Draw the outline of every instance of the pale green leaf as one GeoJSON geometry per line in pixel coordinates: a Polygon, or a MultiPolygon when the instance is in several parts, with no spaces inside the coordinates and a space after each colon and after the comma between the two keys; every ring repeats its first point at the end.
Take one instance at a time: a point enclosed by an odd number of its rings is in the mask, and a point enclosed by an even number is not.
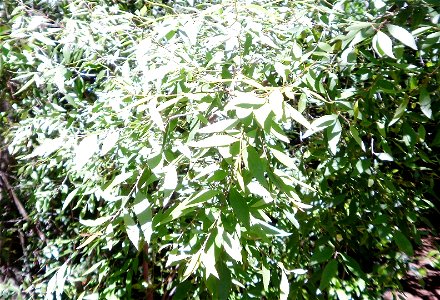
{"type": "Polygon", "coordinates": [[[269,95],[268,100],[270,107],[270,109],[274,112],[275,116],[278,120],[282,118],[284,114],[283,104],[284,100],[284,96],[283,95],[279,89],[276,89],[269,95]]]}
{"type": "Polygon", "coordinates": [[[133,211],[136,215],[138,221],[139,221],[142,232],[146,242],[149,243],[153,232],[152,221],[152,211],[150,201],[147,196],[140,192],[136,196],[135,202],[133,207],[133,211]]]}
{"type": "Polygon", "coordinates": [[[395,57],[393,53],[393,47],[391,39],[385,34],[383,32],[379,31],[376,34],[373,39],[373,43],[376,51],[380,56],[383,56],[383,53],[392,58],[396,58],[395,57]]]}
{"type": "Polygon", "coordinates": [[[405,29],[399,26],[388,24],[387,23],[387,28],[390,34],[395,38],[405,45],[415,50],[417,50],[418,49],[414,38],[412,34],[405,29]]]}
{"type": "Polygon", "coordinates": [[[231,258],[240,263],[242,262],[242,257],[241,250],[242,252],[242,247],[236,233],[229,234],[228,232],[224,231],[223,234],[223,247],[226,252],[231,258]]]}
{"type": "Polygon", "coordinates": [[[200,251],[195,254],[191,256],[191,258],[183,275],[183,280],[185,280],[192,274],[193,274],[200,264],[201,253],[200,251]]]}
{"type": "Polygon", "coordinates": [[[379,159],[383,161],[393,161],[393,157],[389,154],[387,153],[375,153],[375,154],[378,158],[379,159]]]}
{"type": "Polygon", "coordinates": [[[270,147],[269,146],[270,151],[278,161],[285,165],[286,167],[294,169],[297,169],[297,167],[294,161],[291,157],[284,153],[274,148],[270,147]]]}
{"type": "Polygon", "coordinates": [[[283,269],[281,272],[280,291],[280,300],[287,300],[289,295],[290,287],[287,276],[284,271],[283,269]]]}
{"type": "Polygon", "coordinates": [[[62,210],[63,211],[64,211],[76,195],[78,193],[79,189],[80,188],[76,188],[71,192],[70,192],[68,196],[66,198],[63,203],[62,210]]]}
{"type": "Polygon", "coordinates": [[[426,88],[421,88],[419,97],[419,101],[420,107],[425,116],[431,119],[432,117],[431,98],[426,88]]]}
{"type": "Polygon", "coordinates": [[[229,135],[213,135],[205,139],[198,141],[193,141],[188,144],[188,146],[198,148],[209,148],[213,147],[226,146],[230,145],[235,142],[239,140],[229,135]]]}
{"type": "Polygon", "coordinates": [[[215,245],[213,242],[212,245],[201,254],[201,260],[205,268],[206,272],[206,278],[208,278],[211,274],[217,278],[220,279],[217,271],[215,265],[216,261],[215,254],[215,245]]]}
{"type": "Polygon", "coordinates": [[[337,152],[337,144],[338,144],[341,137],[342,128],[339,120],[337,118],[335,122],[331,127],[330,126],[327,130],[328,137],[328,141],[329,149],[334,156],[337,152]]]}
{"type": "MultiPolygon", "coordinates": [[[[291,118],[295,121],[302,125],[307,129],[311,129],[312,127],[310,126],[312,126],[306,118],[297,110],[289,105],[286,105],[286,109],[289,117],[291,118]]],[[[303,108],[302,106],[300,109],[302,109],[304,112],[305,107],[305,103],[303,108]]],[[[299,104],[299,106],[301,102],[300,100],[299,104]]]]}
{"type": "Polygon", "coordinates": [[[128,236],[130,240],[137,250],[139,250],[140,232],[140,231],[137,225],[132,217],[128,211],[125,211],[124,215],[123,217],[126,228],[125,227],[128,236]]]}
{"type": "Polygon", "coordinates": [[[108,192],[112,190],[113,188],[118,186],[134,175],[134,173],[132,172],[125,172],[121,174],[120,174],[115,177],[111,183],[104,191],[104,192],[108,192]]]}
{"type": "Polygon", "coordinates": [[[105,155],[107,153],[115,146],[118,141],[119,137],[119,132],[117,131],[110,131],[112,132],[108,132],[104,139],[103,138],[101,150],[101,155],[105,155]]]}
{"type": "Polygon", "coordinates": [[[75,169],[78,170],[82,169],[92,157],[99,149],[99,145],[97,136],[95,133],[84,138],[79,144],[76,148],[75,153],[74,164],[75,162],[75,169]]]}
{"type": "Polygon", "coordinates": [[[178,182],[178,177],[176,167],[173,165],[169,165],[164,168],[164,170],[165,174],[162,189],[165,191],[174,191],[177,186],[178,182]]]}
{"type": "Polygon", "coordinates": [[[85,226],[91,227],[95,227],[100,225],[106,222],[112,218],[112,216],[108,216],[104,217],[100,217],[96,219],[92,220],[84,219],[80,219],[79,222],[85,226]]]}
{"type": "Polygon", "coordinates": [[[394,114],[393,118],[388,125],[389,126],[391,126],[397,122],[403,115],[409,102],[409,98],[405,96],[402,102],[399,106],[394,114]]]}
{"type": "Polygon", "coordinates": [[[197,133],[202,134],[216,133],[223,132],[227,130],[232,128],[234,125],[238,123],[238,119],[228,119],[226,120],[222,120],[215,123],[209,124],[209,125],[198,130],[197,133]]]}
{"type": "Polygon", "coordinates": [[[262,264],[261,275],[262,273],[263,281],[263,286],[265,291],[268,291],[270,280],[270,270],[267,268],[266,268],[264,264],[262,264]]]}

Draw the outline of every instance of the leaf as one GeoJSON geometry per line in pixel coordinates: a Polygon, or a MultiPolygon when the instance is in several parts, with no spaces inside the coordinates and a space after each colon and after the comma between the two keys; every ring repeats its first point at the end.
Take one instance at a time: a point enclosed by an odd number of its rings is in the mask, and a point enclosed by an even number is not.
{"type": "Polygon", "coordinates": [[[239,140],[229,135],[213,135],[205,139],[198,141],[193,141],[188,144],[188,146],[192,147],[201,148],[209,148],[213,147],[226,146],[230,145],[235,142],[239,140]]]}
{"type": "Polygon", "coordinates": [[[213,242],[212,245],[206,250],[201,254],[201,260],[204,266],[205,266],[206,274],[206,278],[208,278],[211,274],[217,278],[220,279],[217,271],[215,265],[216,261],[215,254],[215,245],[213,242]]]}
{"type": "Polygon", "coordinates": [[[132,172],[126,172],[118,175],[114,178],[110,185],[106,188],[104,192],[110,192],[113,188],[118,186],[134,175],[134,173],[132,172]]]}
{"type": "Polygon", "coordinates": [[[264,264],[262,264],[261,275],[262,273],[263,281],[263,286],[265,291],[268,291],[270,280],[270,269],[266,268],[264,264]]]}
{"type": "Polygon", "coordinates": [[[284,237],[289,236],[292,234],[276,227],[271,225],[268,223],[259,219],[253,218],[252,217],[251,222],[255,225],[251,226],[256,228],[254,229],[258,229],[262,232],[267,236],[275,236],[284,237]]]}
{"type": "Polygon", "coordinates": [[[314,120],[311,124],[312,128],[308,130],[303,134],[302,138],[304,139],[310,136],[315,133],[325,129],[326,128],[334,124],[338,117],[335,113],[331,115],[326,115],[314,120]]]}
{"type": "Polygon", "coordinates": [[[78,193],[79,189],[80,188],[76,188],[71,192],[69,194],[64,201],[62,208],[62,211],[64,211],[76,195],[78,193]]]}
{"type": "Polygon", "coordinates": [[[228,129],[231,129],[234,125],[238,123],[238,119],[229,119],[225,120],[222,120],[215,123],[209,125],[198,130],[197,133],[201,134],[216,133],[223,132],[228,129]]]}
{"type": "Polygon", "coordinates": [[[268,116],[274,116],[270,114],[272,113],[270,106],[271,105],[266,104],[264,105],[257,109],[253,110],[253,115],[254,113],[255,118],[262,129],[266,130],[270,126],[270,122],[272,118],[268,116]]]}
{"type": "Polygon", "coordinates": [[[409,98],[407,97],[405,97],[402,102],[399,106],[394,114],[393,118],[388,125],[389,127],[396,123],[402,116],[404,113],[409,102],[409,98]]]}
{"type": "Polygon", "coordinates": [[[333,126],[327,128],[328,141],[329,149],[334,156],[337,152],[337,145],[339,142],[341,135],[342,130],[340,122],[337,118],[333,126]]]}
{"type": "MultiPolygon", "coordinates": [[[[307,129],[311,129],[312,127],[312,126],[309,122],[299,111],[294,108],[290,106],[287,106],[288,108],[289,117],[291,118],[298,123],[302,125],[307,129]]],[[[300,108],[303,110],[306,108],[304,107],[305,108],[300,108]]],[[[301,102],[302,101],[298,102],[301,103],[301,102]]]]}
{"type": "Polygon", "coordinates": [[[392,161],[394,160],[392,156],[390,154],[386,153],[376,153],[374,154],[378,157],[377,158],[383,161],[392,161]]]}
{"type": "Polygon", "coordinates": [[[106,222],[112,218],[112,216],[108,216],[104,217],[100,217],[96,219],[92,220],[84,219],[80,219],[79,222],[85,226],[91,227],[95,227],[100,225],[106,222]]]}
{"type": "Polygon", "coordinates": [[[380,56],[383,56],[383,53],[392,58],[395,58],[392,49],[393,48],[391,39],[385,34],[383,32],[379,31],[378,31],[376,35],[373,38],[373,47],[380,56]]]}
{"type": "Polygon", "coordinates": [[[338,254],[343,258],[346,268],[355,275],[364,279],[366,279],[366,275],[362,270],[359,264],[356,260],[349,256],[341,253],[338,254]]]}
{"type": "Polygon", "coordinates": [[[284,114],[283,104],[284,102],[284,97],[280,90],[276,89],[271,93],[270,94],[268,98],[269,105],[271,110],[274,112],[275,116],[278,120],[282,118],[284,114]]]}
{"type": "Polygon", "coordinates": [[[111,131],[113,132],[108,132],[106,136],[102,142],[101,152],[101,155],[105,155],[106,154],[115,146],[118,141],[119,137],[119,132],[117,131],[111,131]]]}
{"type": "Polygon", "coordinates": [[[298,169],[298,168],[295,163],[295,162],[291,157],[280,151],[274,148],[270,147],[269,148],[270,151],[276,159],[287,167],[293,169],[298,169]]]}
{"type": "Polygon", "coordinates": [[[320,246],[317,248],[315,248],[315,250],[310,260],[310,264],[312,265],[321,263],[325,261],[326,261],[332,257],[333,253],[334,252],[332,248],[328,246],[320,246]]]}
{"type": "Polygon", "coordinates": [[[96,134],[93,134],[86,137],[80,142],[76,148],[75,153],[74,164],[75,162],[75,170],[79,170],[83,168],[94,154],[96,152],[99,150],[98,138],[96,134]]]}
{"type": "Polygon", "coordinates": [[[137,250],[139,250],[140,232],[138,227],[134,220],[128,211],[125,211],[125,213],[123,217],[126,228],[125,229],[130,240],[137,250]]]}
{"type": "Polygon", "coordinates": [[[405,253],[409,256],[413,256],[414,255],[414,251],[411,243],[404,234],[399,231],[395,231],[397,232],[394,232],[394,240],[396,243],[400,251],[404,252],[405,253]]]}
{"type": "Polygon", "coordinates": [[[388,24],[387,23],[387,28],[390,34],[395,38],[405,45],[415,50],[418,50],[415,40],[412,34],[405,29],[399,26],[388,24]]]}
{"type": "Polygon", "coordinates": [[[152,211],[150,201],[146,195],[140,192],[138,192],[136,196],[135,202],[133,208],[133,212],[135,213],[141,227],[142,232],[146,242],[149,243],[153,232],[152,221],[152,211]]]}
{"type": "Polygon", "coordinates": [[[169,165],[164,168],[165,177],[164,175],[164,181],[162,186],[162,190],[167,191],[165,192],[174,191],[177,186],[178,182],[178,176],[176,168],[174,165],[169,165]]]}
{"type": "Polygon", "coordinates": [[[242,223],[244,227],[249,228],[250,226],[250,217],[249,208],[245,198],[241,196],[239,192],[232,188],[229,193],[229,201],[232,208],[238,220],[242,223]]]}
{"type": "Polygon", "coordinates": [[[247,165],[250,172],[253,177],[256,178],[261,185],[266,186],[267,184],[266,180],[264,176],[265,168],[265,163],[260,157],[260,156],[255,149],[255,148],[249,145],[246,150],[247,150],[247,165]]]}
{"type": "Polygon", "coordinates": [[[426,88],[421,88],[419,97],[419,101],[420,107],[425,116],[431,119],[432,117],[431,99],[429,94],[426,88]]]}
{"type": "Polygon", "coordinates": [[[359,136],[359,132],[357,130],[354,126],[350,126],[350,132],[355,141],[356,141],[364,152],[366,151],[365,145],[364,143],[359,136]]]}
{"type": "Polygon", "coordinates": [[[290,287],[287,276],[284,271],[285,270],[281,270],[281,274],[280,289],[280,300],[287,300],[289,295],[290,287]]]}
{"type": "Polygon", "coordinates": [[[242,247],[236,233],[229,234],[226,230],[223,233],[223,247],[226,252],[231,258],[240,263],[242,262],[242,257],[241,250],[242,252],[242,247]]]}
{"type": "Polygon", "coordinates": [[[97,232],[99,233],[94,233],[89,236],[77,249],[81,249],[83,248],[92,242],[97,238],[102,235],[100,234],[102,233],[97,232]]]}
{"type": "Polygon", "coordinates": [[[194,273],[194,272],[200,264],[201,252],[202,251],[200,251],[195,254],[191,256],[191,258],[183,275],[183,277],[182,281],[186,280],[190,275],[194,273]]]}
{"type": "Polygon", "coordinates": [[[334,259],[332,259],[325,267],[322,274],[320,283],[319,288],[321,291],[328,287],[332,278],[333,278],[337,275],[338,267],[338,262],[334,259]]]}

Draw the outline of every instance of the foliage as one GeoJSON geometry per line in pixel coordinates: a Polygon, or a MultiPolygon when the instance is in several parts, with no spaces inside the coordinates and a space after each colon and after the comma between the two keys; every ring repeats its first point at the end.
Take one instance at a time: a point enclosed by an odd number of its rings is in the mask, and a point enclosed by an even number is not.
{"type": "Polygon", "coordinates": [[[34,6],[24,3],[8,13],[9,21],[1,27],[0,75],[12,106],[15,123],[2,118],[9,151],[17,158],[16,185],[33,221],[46,235],[45,243],[32,238],[26,246],[29,256],[22,258],[29,271],[21,286],[28,295],[103,299],[153,297],[234,299],[239,298],[295,299],[334,298],[376,298],[388,288],[399,288],[398,280],[404,273],[414,245],[421,239],[415,225],[424,219],[422,213],[437,201],[439,131],[439,11],[434,1],[264,1],[172,2],[75,1],[48,1],[34,6]]]}

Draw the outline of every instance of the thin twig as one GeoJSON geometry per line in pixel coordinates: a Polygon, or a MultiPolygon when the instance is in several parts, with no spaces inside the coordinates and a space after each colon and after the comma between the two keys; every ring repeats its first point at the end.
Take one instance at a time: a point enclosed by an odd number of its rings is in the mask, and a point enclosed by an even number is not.
{"type": "MultiPolygon", "coordinates": [[[[18,198],[14,190],[10,184],[5,173],[1,171],[0,172],[0,178],[6,188],[7,192],[17,208],[18,211],[25,221],[30,222],[31,222],[30,218],[21,202],[18,198]]],[[[46,239],[44,235],[38,228],[35,224],[32,228],[32,229],[39,237],[42,241],[45,241],[46,239]]]]}

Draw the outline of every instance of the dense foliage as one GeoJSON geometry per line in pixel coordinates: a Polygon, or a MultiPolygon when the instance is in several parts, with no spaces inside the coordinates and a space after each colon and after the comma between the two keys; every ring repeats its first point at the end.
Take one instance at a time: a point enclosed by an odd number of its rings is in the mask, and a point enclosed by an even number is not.
{"type": "Polygon", "coordinates": [[[19,284],[3,291],[5,297],[17,292],[32,298],[128,299],[132,298],[215,299],[325,299],[376,298],[388,289],[397,289],[421,234],[416,225],[433,226],[424,213],[438,206],[439,166],[439,67],[440,13],[437,1],[419,0],[397,1],[332,0],[272,1],[65,1],[4,1],[0,31],[1,120],[3,152],[7,148],[16,161],[0,171],[4,174],[2,200],[2,265],[12,267],[18,261],[25,271],[16,278],[19,284]],[[24,204],[28,218],[16,212],[12,197],[24,204]]]}

